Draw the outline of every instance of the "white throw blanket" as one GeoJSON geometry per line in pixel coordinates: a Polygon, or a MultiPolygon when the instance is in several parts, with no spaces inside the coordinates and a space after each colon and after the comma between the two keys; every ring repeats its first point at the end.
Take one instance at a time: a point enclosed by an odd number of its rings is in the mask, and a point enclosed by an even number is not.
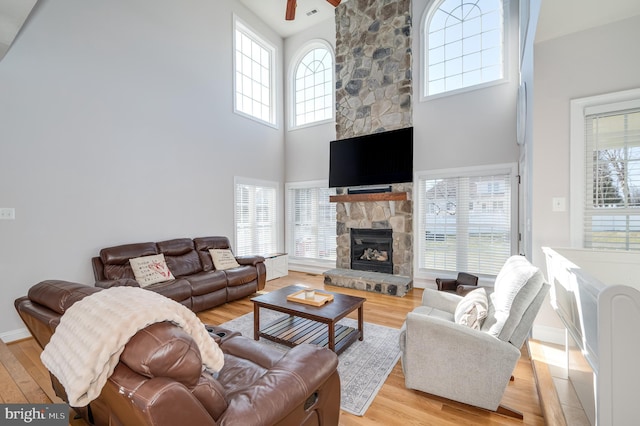
{"type": "Polygon", "coordinates": [[[217,373],[222,367],[224,362],[223,353],[207,332],[205,327],[195,314],[183,305],[154,292],[135,287],[113,287],[88,296],[72,305],[61,318],[60,322],[41,356],[42,363],[64,386],[71,406],[78,407],[84,406],[98,397],[108,378],[113,372],[125,345],[136,332],[151,324],[164,321],[172,321],[193,337],[198,346],[205,367],[217,373]]]}

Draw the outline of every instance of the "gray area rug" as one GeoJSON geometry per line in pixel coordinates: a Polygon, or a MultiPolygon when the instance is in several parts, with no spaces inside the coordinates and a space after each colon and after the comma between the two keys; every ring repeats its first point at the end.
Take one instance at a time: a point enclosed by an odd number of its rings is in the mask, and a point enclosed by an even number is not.
{"type": "MultiPolygon", "coordinates": [[[[400,358],[399,338],[400,330],[364,322],[364,340],[355,342],[339,355],[339,364],[338,369],[341,382],[341,409],[357,416],[363,416],[390,373],[400,358]]],[[[222,327],[241,332],[245,336],[253,338],[253,312],[219,325],[222,327]]],[[[261,308],[260,317],[261,325],[266,325],[284,314],[261,308]]],[[[285,351],[289,348],[266,339],[261,338],[259,342],[271,345],[285,351]]],[[[350,327],[357,328],[357,320],[346,318],[338,322],[350,327]]]]}

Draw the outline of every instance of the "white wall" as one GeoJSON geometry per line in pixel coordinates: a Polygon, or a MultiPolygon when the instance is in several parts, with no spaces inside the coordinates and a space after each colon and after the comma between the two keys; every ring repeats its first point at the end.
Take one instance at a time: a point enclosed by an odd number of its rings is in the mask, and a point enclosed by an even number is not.
{"type": "Polygon", "coordinates": [[[482,89],[426,101],[420,102],[420,72],[424,60],[420,46],[422,20],[429,0],[413,0],[413,72],[414,170],[418,171],[514,162],[518,162],[518,148],[516,142],[516,115],[515,110],[517,91],[519,85],[518,66],[518,7],[516,1],[511,1],[510,8],[511,23],[509,29],[510,37],[507,53],[509,55],[508,82],[482,89]]]}
{"type": "MultiPolygon", "coordinates": [[[[320,124],[301,128],[291,129],[287,125],[285,134],[286,146],[285,156],[286,176],[286,182],[295,182],[328,179],[329,169],[329,141],[336,140],[335,120],[320,124]]],[[[305,45],[314,40],[323,40],[331,45],[335,53],[336,34],[335,19],[331,18],[299,34],[289,37],[285,41],[284,51],[285,91],[285,99],[289,100],[293,97],[291,86],[292,69],[302,49],[305,45]]],[[[291,108],[286,110],[287,118],[287,123],[290,122],[291,108]]]]}
{"type": "Polygon", "coordinates": [[[541,247],[570,247],[569,222],[570,210],[580,206],[569,206],[570,192],[570,176],[569,163],[570,155],[580,155],[570,152],[570,103],[572,99],[613,92],[640,87],[640,56],[632,42],[640,37],[640,16],[535,44],[533,143],[533,170],[532,229],[534,262],[540,265],[545,264],[541,247]],[[552,212],[552,197],[566,197],[568,207],[565,212],[552,212]]]}
{"type": "MultiPolygon", "coordinates": [[[[580,208],[569,205],[570,193],[570,174],[569,166],[570,152],[570,100],[577,98],[640,87],[640,57],[628,41],[640,38],[640,16],[622,21],[535,44],[533,84],[533,126],[532,149],[528,151],[532,156],[531,230],[533,263],[546,271],[545,260],[541,248],[545,246],[552,247],[570,247],[569,219],[571,208],[580,208]],[[563,212],[552,212],[552,197],[564,197],[567,201],[567,210],[563,212]]],[[[538,332],[547,329],[546,340],[556,341],[563,336],[563,325],[549,304],[545,304],[536,322],[538,332]]],[[[546,339],[542,334],[536,338],[546,339]]]]}
{"type": "MultiPolygon", "coordinates": [[[[233,236],[233,175],[284,182],[284,150],[282,122],[277,130],[232,113],[232,13],[236,13],[277,47],[281,59],[283,40],[235,0],[113,0],[97,2],[78,0],[41,0],[8,53],[0,62],[0,207],[15,207],[16,220],[0,220],[0,275],[2,279],[2,299],[0,313],[0,338],[23,326],[13,307],[13,300],[25,294],[30,286],[44,279],[62,279],[93,284],[90,260],[102,247],[126,243],[211,235],[233,236]]],[[[278,69],[278,82],[283,80],[282,69],[278,69]]],[[[281,116],[282,95],[278,95],[281,116]]]]}

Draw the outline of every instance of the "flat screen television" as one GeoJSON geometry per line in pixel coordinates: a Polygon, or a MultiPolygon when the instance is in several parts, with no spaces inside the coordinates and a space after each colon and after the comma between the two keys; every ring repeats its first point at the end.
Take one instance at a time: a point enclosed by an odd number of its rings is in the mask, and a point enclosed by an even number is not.
{"type": "Polygon", "coordinates": [[[329,187],[343,187],[381,185],[396,183],[413,182],[413,127],[406,128],[339,140],[330,141],[329,187]]]}

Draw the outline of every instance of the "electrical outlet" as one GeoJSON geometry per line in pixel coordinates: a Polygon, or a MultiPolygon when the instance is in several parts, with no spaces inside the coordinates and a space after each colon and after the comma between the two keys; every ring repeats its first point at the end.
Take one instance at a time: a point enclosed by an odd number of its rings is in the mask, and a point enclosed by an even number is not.
{"type": "Polygon", "coordinates": [[[15,218],[15,209],[13,208],[0,208],[0,220],[14,220],[15,218]]]}
{"type": "Polygon", "coordinates": [[[557,212],[565,212],[566,210],[566,198],[564,197],[554,197],[552,200],[552,211],[557,212]]]}

